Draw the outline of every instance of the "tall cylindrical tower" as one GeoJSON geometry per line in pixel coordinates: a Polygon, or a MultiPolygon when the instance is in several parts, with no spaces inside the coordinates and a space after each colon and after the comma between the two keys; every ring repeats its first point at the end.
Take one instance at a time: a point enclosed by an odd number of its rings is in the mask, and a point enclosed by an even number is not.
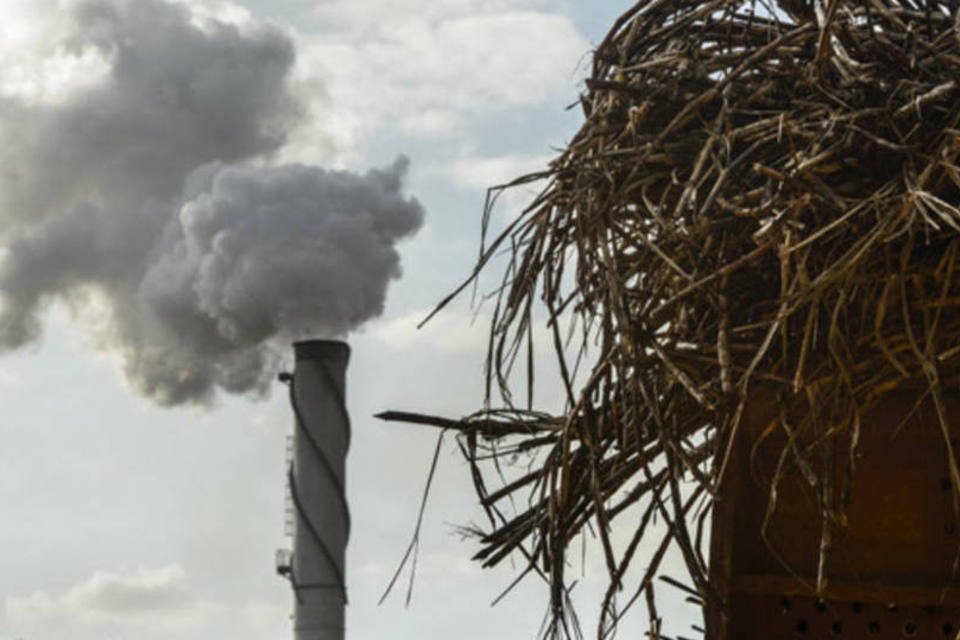
{"type": "Polygon", "coordinates": [[[343,342],[314,340],[294,343],[296,364],[293,376],[289,378],[291,402],[295,418],[295,431],[293,457],[288,480],[294,514],[293,551],[288,573],[295,593],[295,640],[342,640],[344,636],[344,610],[347,599],[344,572],[346,547],[351,526],[345,491],[345,462],[350,439],[350,425],[345,403],[345,375],[350,353],[349,347],[343,342]]]}

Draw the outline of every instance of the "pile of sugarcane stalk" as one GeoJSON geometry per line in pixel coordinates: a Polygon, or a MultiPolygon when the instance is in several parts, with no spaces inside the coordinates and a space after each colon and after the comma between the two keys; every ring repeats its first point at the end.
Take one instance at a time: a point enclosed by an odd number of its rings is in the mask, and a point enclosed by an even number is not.
{"type": "MultiPolygon", "coordinates": [[[[647,603],[653,637],[660,637],[654,581],[668,548],[679,549],[699,602],[712,602],[704,543],[709,510],[752,392],[760,390],[787,409],[801,403],[810,408],[798,423],[778,426],[788,431],[773,485],[790,469],[801,471],[818,501],[824,522],[819,582],[829,570],[831,529],[842,525],[848,474],[826,468],[824,454],[842,436],[855,442],[862,416],[886,395],[913,384],[933,402],[946,435],[943,401],[960,363],[960,209],[960,33],[958,4],[907,0],[748,1],[644,0],[625,13],[598,47],[581,102],[585,121],[568,146],[544,171],[506,186],[547,178],[549,186],[501,235],[488,239],[472,280],[488,269],[498,251],[512,254],[497,297],[488,357],[491,407],[513,397],[510,370],[532,353],[533,325],[544,310],[567,400],[563,415],[549,416],[516,402],[442,425],[459,431],[490,526],[479,532],[485,566],[520,558],[520,574],[543,576],[551,586],[551,637],[576,635],[565,572],[572,543],[590,525],[602,549],[610,579],[597,636],[609,636],[625,606],[638,599],[647,603]],[[540,452],[534,469],[503,482],[496,462],[526,450],[540,452]],[[638,514],[629,544],[616,546],[610,535],[615,519],[629,509],[638,514]],[[593,366],[586,376],[573,375],[577,361],[593,366]],[[624,580],[633,564],[641,568],[639,579],[624,580]]],[[[956,454],[945,436],[954,488],[960,489],[956,454]]]]}

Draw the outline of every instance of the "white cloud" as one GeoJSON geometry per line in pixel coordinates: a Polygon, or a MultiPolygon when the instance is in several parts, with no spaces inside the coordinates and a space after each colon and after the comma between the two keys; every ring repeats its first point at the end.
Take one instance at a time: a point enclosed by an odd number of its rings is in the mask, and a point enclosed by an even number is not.
{"type": "MultiPolygon", "coordinates": [[[[502,185],[528,174],[546,169],[553,155],[515,154],[499,156],[465,156],[455,161],[449,168],[450,177],[460,186],[484,192],[490,187],[502,185]]],[[[498,195],[494,210],[497,217],[495,226],[499,226],[519,215],[536,197],[546,185],[546,180],[538,180],[507,189],[498,195]]]]}
{"type": "Polygon", "coordinates": [[[172,637],[240,637],[246,632],[251,637],[269,637],[281,629],[288,613],[287,604],[258,600],[231,601],[223,599],[222,593],[211,599],[194,589],[193,581],[179,564],[126,573],[100,571],[65,590],[40,590],[26,596],[6,598],[5,615],[0,615],[0,640],[11,638],[133,638],[140,640],[165,640],[172,637]]]}
{"type": "Polygon", "coordinates": [[[576,70],[589,45],[570,18],[554,11],[536,9],[539,3],[525,2],[451,0],[435,5],[406,0],[387,6],[370,1],[326,3],[317,10],[324,31],[301,40],[298,75],[303,86],[324,84],[326,90],[312,92],[316,128],[307,138],[333,142],[338,150],[350,152],[360,148],[381,129],[416,137],[437,137],[455,133],[467,116],[483,113],[488,115],[510,109],[560,103],[572,97],[576,70]]]}
{"type": "Polygon", "coordinates": [[[191,606],[193,599],[189,590],[185,571],[177,564],[154,569],[143,569],[129,575],[100,571],[62,593],[58,594],[41,590],[24,597],[11,597],[6,600],[7,615],[15,622],[39,618],[65,618],[88,619],[103,616],[152,614],[158,612],[181,611],[191,606]]]}
{"type": "Polygon", "coordinates": [[[428,308],[418,309],[400,316],[376,322],[364,333],[364,337],[372,339],[392,350],[399,352],[426,349],[430,351],[462,355],[481,353],[488,337],[490,317],[486,314],[476,317],[471,315],[464,304],[457,304],[455,308],[445,310],[436,316],[422,329],[417,329],[418,325],[428,316],[432,309],[428,308]]]}
{"type": "Polygon", "coordinates": [[[189,605],[191,598],[186,582],[186,573],[178,564],[152,570],[140,570],[136,574],[127,576],[108,572],[97,572],[89,579],[70,590],[65,597],[65,601],[73,608],[109,614],[133,614],[161,610],[179,609],[189,605]]]}
{"type": "Polygon", "coordinates": [[[13,368],[5,364],[0,367],[0,387],[9,388],[19,388],[23,386],[23,381],[22,379],[13,368]]]}
{"type": "Polygon", "coordinates": [[[463,157],[454,162],[450,169],[451,176],[461,185],[468,188],[478,188],[483,189],[506,183],[521,176],[541,170],[546,168],[552,157],[548,155],[505,155],[488,157],[478,156],[471,156],[463,157]]]}
{"type": "Polygon", "coordinates": [[[250,26],[255,22],[253,16],[249,10],[229,0],[172,0],[177,3],[188,7],[193,15],[197,26],[203,27],[208,25],[212,21],[231,24],[241,27],[250,26]]]}
{"type": "Polygon", "coordinates": [[[65,99],[75,92],[95,85],[102,80],[109,67],[102,53],[92,48],[73,48],[62,44],[66,26],[62,11],[57,10],[58,3],[54,0],[3,0],[4,19],[0,24],[0,68],[4,69],[0,77],[0,96],[12,96],[33,104],[53,104],[65,99]]]}
{"type": "Polygon", "coordinates": [[[426,3],[421,0],[392,0],[388,3],[378,0],[319,0],[314,9],[314,15],[321,26],[330,29],[341,29],[345,28],[367,30],[377,29],[377,25],[389,28],[414,16],[430,21],[434,21],[470,15],[494,14],[512,10],[548,8],[553,4],[546,0],[436,0],[426,3]]]}

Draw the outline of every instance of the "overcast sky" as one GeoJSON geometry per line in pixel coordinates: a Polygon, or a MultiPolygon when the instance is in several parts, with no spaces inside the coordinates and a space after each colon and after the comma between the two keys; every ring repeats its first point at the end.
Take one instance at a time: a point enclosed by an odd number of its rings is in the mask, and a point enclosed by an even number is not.
{"type": "MultiPolygon", "coordinates": [[[[349,639],[533,638],[545,612],[547,591],[533,580],[492,610],[488,605],[512,579],[511,568],[486,573],[469,561],[475,547],[457,537],[454,526],[480,519],[466,470],[451,444],[446,447],[425,526],[413,604],[405,610],[401,592],[379,608],[376,603],[408,541],[436,434],[422,428],[378,423],[371,415],[389,408],[462,415],[480,406],[485,311],[460,304],[418,333],[416,323],[469,272],[476,250],[485,187],[542,166],[576,129],[579,113],[563,109],[576,99],[591,50],[627,2],[611,0],[269,0],[182,2],[201,36],[183,41],[183,29],[131,23],[121,37],[103,30],[102,20],[77,18],[76,7],[150,6],[161,11],[167,0],[0,0],[0,162],[0,231],[6,264],[0,278],[6,297],[0,340],[9,350],[0,357],[0,444],[0,640],[204,639],[277,640],[291,637],[289,585],[273,573],[273,550],[290,545],[283,534],[284,450],[292,419],[281,388],[262,394],[260,380],[220,374],[235,364],[233,351],[219,350],[208,357],[218,364],[216,375],[200,370],[186,391],[144,364],[165,335],[144,327],[132,288],[154,281],[97,244],[115,231],[110,211],[127,211],[138,194],[149,193],[144,209],[180,190],[196,164],[211,161],[242,163],[248,170],[225,169],[233,186],[286,184],[290,162],[311,166],[300,182],[321,190],[330,170],[355,172],[358,188],[368,188],[369,169],[389,167],[400,154],[410,158],[403,189],[422,209],[397,201],[408,222],[395,234],[404,277],[390,285],[383,313],[352,331],[348,392],[354,432],[348,469],[354,528],[348,554],[349,639]],[[153,104],[155,60],[169,55],[175,70],[191,73],[216,50],[228,57],[249,46],[244,75],[226,78],[215,63],[209,67],[210,118],[186,120],[153,104]],[[46,215],[87,188],[106,193],[102,211],[46,215]],[[118,71],[109,38],[143,54],[118,71]],[[133,166],[123,159],[146,147],[157,167],[133,166]],[[236,26],[240,44],[227,46],[217,39],[224,22],[236,26]],[[74,277],[82,271],[96,292],[79,290],[74,277]],[[98,232],[78,243],[72,224],[98,232]],[[271,136],[273,124],[282,118],[284,136],[271,136]]],[[[587,563],[578,589],[589,633],[604,581],[603,565],[587,563]]],[[[152,228],[134,225],[115,240],[134,248],[152,228]]],[[[494,222],[502,225],[529,194],[507,197],[494,222]]],[[[218,189],[217,174],[209,174],[190,195],[218,189]]],[[[188,233],[167,243],[171,257],[192,241],[188,233]]],[[[256,361],[268,377],[291,362],[256,361]]],[[[695,618],[667,607],[679,630],[695,618]]],[[[640,632],[639,614],[623,635],[640,632]]],[[[389,254],[382,273],[393,273],[389,254]]]]}

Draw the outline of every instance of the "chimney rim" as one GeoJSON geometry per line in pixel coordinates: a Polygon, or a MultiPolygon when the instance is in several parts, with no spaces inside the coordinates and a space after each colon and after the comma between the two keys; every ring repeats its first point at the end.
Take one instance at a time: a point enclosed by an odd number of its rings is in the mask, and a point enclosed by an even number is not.
{"type": "Polygon", "coordinates": [[[293,345],[296,361],[315,360],[325,360],[348,359],[351,352],[350,346],[345,342],[341,340],[319,339],[313,339],[309,340],[294,341],[293,345]]]}

